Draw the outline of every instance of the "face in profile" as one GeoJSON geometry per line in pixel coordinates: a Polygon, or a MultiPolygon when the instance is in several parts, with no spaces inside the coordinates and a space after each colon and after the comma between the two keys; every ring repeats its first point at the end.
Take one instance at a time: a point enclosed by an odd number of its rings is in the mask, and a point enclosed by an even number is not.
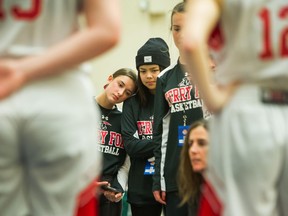
{"type": "Polygon", "coordinates": [[[188,152],[192,168],[193,168],[194,172],[202,172],[206,169],[207,165],[207,156],[209,139],[207,130],[201,125],[191,130],[188,141],[188,145],[189,147],[188,152]]]}
{"type": "Polygon", "coordinates": [[[183,26],[185,18],[185,13],[175,13],[172,17],[172,24],[171,28],[173,36],[174,42],[177,48],[180,49],[182,42],[182,34],[183,26]]]}
{"type": "Polygon", "coordinates": [[[115,104],[123,102],[125,100],[131,96],[132,96],[134,92],[136,87],[134,82],[130,77],[123,75],[121,75],[114,78],[111,76],[109,77],[108,82],[109,82],[105,90],[108,101],[112,104],[115,104]]]}

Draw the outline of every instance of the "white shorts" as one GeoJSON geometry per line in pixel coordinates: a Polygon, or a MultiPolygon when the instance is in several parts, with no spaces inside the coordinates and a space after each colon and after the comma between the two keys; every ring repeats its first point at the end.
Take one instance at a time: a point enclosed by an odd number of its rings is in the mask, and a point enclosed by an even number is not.
{"type": "Polygon", "coordinates": [[[70,71],[59,76],[31,83],[5,100],[0,101],[0,216],[72,216],[75,206],[76,199],[79,192],[101,172],[101,155],[97,150],[97,132],[98,116],[93,98],[93,86],[86,74],[75,71],[70,71]]]}
{"type": "Polygon", "coordinates": [[[223,216],[284,216],[288,215],[288,111],[288,105],[263,104],[261,101],[261,88],[253,85],[243,85],[235,94],[232,99],[220,114],[214,116],[210,121],[210,142],[208,161],[209,165],[207,175],[208,179],[214,187],[220,199],[223,203],[224,212],[223,216]]]}

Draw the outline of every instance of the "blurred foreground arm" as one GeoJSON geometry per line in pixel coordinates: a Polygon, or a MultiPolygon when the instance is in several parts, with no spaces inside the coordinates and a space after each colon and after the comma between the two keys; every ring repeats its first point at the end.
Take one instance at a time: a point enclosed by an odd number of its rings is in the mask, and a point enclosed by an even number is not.
{"type": "Polygon", "coordinates": [[[114,46],[118,43],[120,36],[120,19],[119,0],[84,0],[84,14],[87,24],[86,28],[80,31],[76,32],[68,38],[51,47],[40,55],[25,57],[17,59],[0,59],[0,99],[5,97],[22,87],[28,81],[51,75],[57,74],[68,68],[75,66],[85,61],[100,55],[114,46]]]}
{"type": "Polygon", "coordinates": [[[234,86],[221,87],[221,88],[211,85],[211,74],[209,66],[209,56],[207,44],[209,38],[212,32],[219,20],[221,9],[221,0],[188,0],[186,5],[187,15],[184,27],[183,45],[182,47],[187,68],[192,80],[199,88],[201,96],[209,110],[214,113],[219,112],[223,107],[233,92],[234,86]]]}

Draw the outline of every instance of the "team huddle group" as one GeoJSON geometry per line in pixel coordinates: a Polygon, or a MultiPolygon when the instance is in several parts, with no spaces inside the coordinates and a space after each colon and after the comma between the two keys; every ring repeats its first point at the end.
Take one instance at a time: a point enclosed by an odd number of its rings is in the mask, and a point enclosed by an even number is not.
{"type": "Polygon", "coordinates": [[[171,63],[168,44],[161,38],[156,36],[150,38],[138,48],[135,57],[135,70],[128,67],[119,69],[109,76],[100,94],[93,97],[94,87],[83,63],[109,50],[118,43],[121,30],[120,0],[1,0],[0,6],[0,216],[123,216],[123,200],[126,195],[133,216],[246,216],[288,216],[288,98],[287,76],[288,60],[288,0],[184,0],[174,6],[171,15],[171,27],[174,43],[180,53],[176,63],[171,63]],[[78,29],[78,14],[83,12],[86,23],[85,28],[78,29]],[[123,104],[121,109],[116,104],[123,104]]]}
{"type": "MultiPolygon", "coordinates": [[[[147,215],[160,216],[164,210],[165,215],[197,215],[200,196],[200,189],[203,178],[198,176],[193,190],[188,184],[194,184],[186,180],[187,170],[192,169],[192,163],[197,174],[206,169],[206,154],[208,146],[208,134],[204,126],[202,102],[197,87],[190,82],[188,75],[185,71],[183,59],[181,54],[176,64],[171,64],[168,44],[161,38],[157,37],[148,39],[138,50],[135,59],[135,64],[137,71],[137,79],[132,69],[124,68],[118,70],[110,76],[104,90],[95,100],[101,111],[100,136],[99,148],[103,155],[103,168],[99,185],[109,185],[119,191],[109,191],[105,186],[100,197],[99,215],[121,215],[122,199],[123,194],[127,187],[127,200],[131,207],[131,213],[135,216],[147,215]],[[198,125],[204,132],[201,136],[192,138],[191,142],[186,141],[186,145],[191,145],[191,164],[185,164],[182,173],[178,173],[180,155],[189,126],[193,123],[202,123],[198,125]],[[118,110],[116,104],[123,101],[122,113],[118,110]],[[181,190],[182,196],[179,196],[178,181],[184,181],[179,183],[181,190]]],[[[184,18],[184,1],[173,7],[171,18],[171,29],[176,47],[180,46],[181,29],[184,18]]],[[[188,148],[183,155],[190,161],[188,154],[188,148]]],[[[216,67],[211,59],[211,71],[216,67]]]]}

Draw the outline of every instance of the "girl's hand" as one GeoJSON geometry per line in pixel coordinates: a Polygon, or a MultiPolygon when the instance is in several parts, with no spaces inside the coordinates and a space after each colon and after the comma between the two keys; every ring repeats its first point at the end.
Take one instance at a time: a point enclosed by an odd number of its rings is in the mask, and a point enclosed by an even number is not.
{"type": "Polygon", "coordinates": [[[238,81],[231,84],[225,86],[221,86],[217,85],[218,86],[212,86],[212,91],[211,91],[213,95],[209,100],[204,100],[205,104],[210,112],[215,113],[215,114],[221,112],[221,111],[223,108],[229,101],[234,93],[239,87],[241,84],[240,80],[238,83],[238,81]]]}
{"type": "Polygon", "coordinates": [[[111,184],[107,181],[98,182],[100,181],[96,182],[97,187],[96,190],[96,194],[102,194],[105,192],[102,188],[101,190],[101,186],[103,186],[107,185],[107,186],[111,184]]]}
{"type": "Polygon", "coordinates": [[[3,99],[7,97],[18,90],[26,83],[26,79],[25,74],[21,69],[22,68],[18,68],[17,60],[3,59],[4,60],[0,60],[0,99],[3,99]]]}
{"type": "Polygon", "coordinates": [[[104,191],[104,195],[109,201],[114,202],[119,202],[122,198],[123,194],[121,193],[117,193],[110,191],[104,191]]]}
{"type": "Polygon", "coordinates": [[[153,191],[153,194],[156,201],[162,204],[166,205],[166,192],[164,191],[153,191]]]}

